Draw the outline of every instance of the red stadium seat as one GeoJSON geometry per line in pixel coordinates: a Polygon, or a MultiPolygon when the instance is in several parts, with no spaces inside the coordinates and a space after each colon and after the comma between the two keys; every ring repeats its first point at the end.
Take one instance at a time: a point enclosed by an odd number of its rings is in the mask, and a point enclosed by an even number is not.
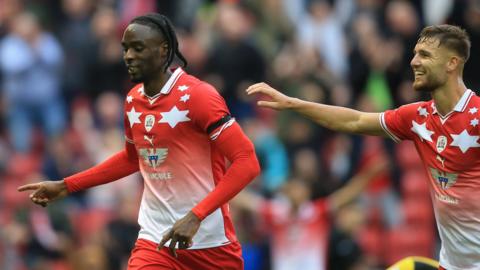
{"type": "Polygon", "coordinates": [[[419,156],[413,143],[414,142],[406,141],[402,141],[402,142],[396,145],[396,158],[399,163],[400,168],[403,170],[413,169],[414,170],[421,170],[423,169],[422,162],[419,156]]]}
{"type": "Polygon", "coordinates": [[[412,198],[416,198],[423,199],[427,198],[430,199],[430,194],[428,180],[426,173],[423,171],[412,170],[408,170],[404,172],[401,181],[401,185],[402,193],[405,199],[412,198]]]}
{"type": "Polygon", "coordinates": [[[358,241],[364,252],[368,257],[378,258],[382,258],[385,243],[383,239],[385,232],[381,227],[375,226],[367,226],[361,230],[358,235],[358,241]]]}
{"type": "Polygon", "coordinates": [[[75,234],[82,244],[87,242],[97,233],[103,230],[108,223],[113,217],[112,212],[107,210],[101,209],[92,208],[87,210],[75,211],[70,216],[74,231],[75,234]]]}
{"type": "Polygon", "coordinates": [[[384,261],[389,265],[390,265],[405,257],[412,256],[419,256],[432,257],[434,254],[434,247],[435,239],[434,228],[425,227],[421,230],[420,227],[402,226],[388,232],[386,239],[385,237],[386,244],[384,261]]]}
{"type": "Polygon", "coordinates": [[[421,199],[407,199],[402,202],[402,209],[404,217],[405,224],[416,227],[421,227],[434,228],[434,220],[433,207],[431,201],[429,197],[421,199]]]}
{"type": "Polygon", "coordinates": [[[41,156],[30,154],[31,155],[25,154],[14,154],[10,159],[7,166],[6,171],[8,175],[14,177],[18,180],[19,179],[23,180],[28,176],[34,173],[36,173],[40,170],[42,159],[41,161],[41,156]]]}

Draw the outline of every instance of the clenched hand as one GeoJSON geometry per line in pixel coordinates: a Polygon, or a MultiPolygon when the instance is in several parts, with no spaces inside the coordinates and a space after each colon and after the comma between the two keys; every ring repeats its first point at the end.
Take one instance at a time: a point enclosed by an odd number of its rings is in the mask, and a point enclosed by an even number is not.
{"type": "Polygon", "coordinates": [[[198,230],[200,226],[201,220],[194,214],[190,211],[187,215],[175,222],[172,228],[163,237],[157,248],[158,250],[162,248],[168,240],[172,240],[170,241],[169,248],[173,256],[177,258],[176,250],[176,246],[178,242],[178,249],[187,249],[193,245],[192,239],[198,230]]]}

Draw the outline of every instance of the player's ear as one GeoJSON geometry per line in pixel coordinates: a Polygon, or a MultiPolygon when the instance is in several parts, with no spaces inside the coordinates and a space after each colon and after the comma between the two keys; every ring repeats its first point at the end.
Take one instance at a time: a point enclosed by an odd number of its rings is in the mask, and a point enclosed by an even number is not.
{"type": "Polygon", "coordinates": [[[168,55],[169,47],[167,42],[163,42],[160,46],[159,50],[160,52],[161,57],[167,57],[168,55]]]}
{"type": "Polygon", "coordinates": [[[452,56],[447,63],[447,72],[452,72],[458,68],[461,63],[462,60],[457,56],[452,56]]]}

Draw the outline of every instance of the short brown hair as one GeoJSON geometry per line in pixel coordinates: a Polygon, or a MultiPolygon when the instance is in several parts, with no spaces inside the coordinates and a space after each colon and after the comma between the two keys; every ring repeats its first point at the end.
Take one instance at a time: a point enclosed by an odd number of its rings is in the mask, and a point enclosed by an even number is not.
{"type": "Polygon", "coordinates": [[[471,43],[468,33],[463,29],[457,26],[445,24],[441,25],[434,25],[425,27],[421,32],[419,37],[418,42],[422,42],[428,39],[435,39],[439,41],[439,46],[444,46],[449,49],[455,52],[466,61],[467,61],[470,55],[470,51],[471,43]]]}

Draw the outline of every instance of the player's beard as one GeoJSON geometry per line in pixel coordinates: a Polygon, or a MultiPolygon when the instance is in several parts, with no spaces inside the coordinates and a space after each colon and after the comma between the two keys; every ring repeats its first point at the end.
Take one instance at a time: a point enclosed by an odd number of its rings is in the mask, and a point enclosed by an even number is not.
{"type": "Polygon", "coordinates": [[[142,83],[143,81],[143,79],[137,76],[131,76],[130,74],[130,78],[131,82],[136,83],[134,84],[142,83]]]}
{"type": "Polygon", "coordinates": [[[129,73],[129,74],[131,82],[138,84],[139,83],[143,83],[146,79],[145,73],[138,71],[134,73],[135,74],[129,73]]]}
{"type": "Polygon", "coordinates": [[[439,77],[441,76],[435,76],[431,74],[424,74],[426,75],[422,75],[422,78],[418,78],[414,80],[413,85],[414,90],[422,92],[432,92],[436,89],[444,85],[446,80],[441,80],[443,79],[439,77]]]}

